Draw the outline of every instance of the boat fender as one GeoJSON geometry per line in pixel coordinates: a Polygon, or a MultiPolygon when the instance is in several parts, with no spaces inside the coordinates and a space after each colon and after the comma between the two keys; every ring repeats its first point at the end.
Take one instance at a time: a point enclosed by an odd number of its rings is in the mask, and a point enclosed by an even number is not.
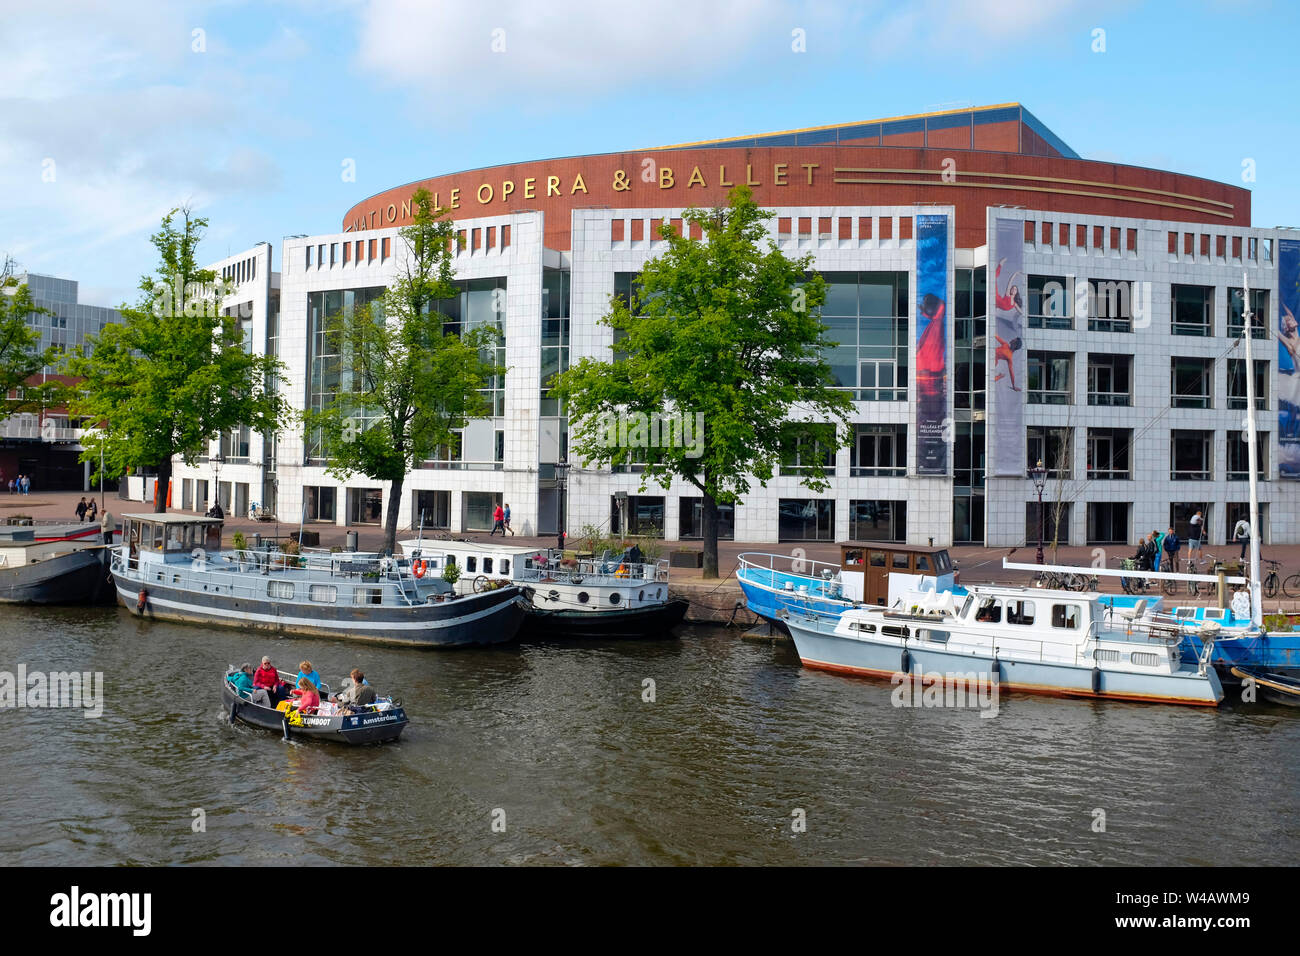
{"type": "Polygon", "coordinates": [[[137,602],[137,611],[142,612],[145,610],[148,598],[148,593],[146,589],[142,588],[138,593],[137,602]]]}
{"type": "Polygon", "coordinates": [[[233,725],[236,721],[236,717],[238,702],[237,700],[232,700],[229,718],[229,723],[233,725]]]}
{"type": "Polygon", "coordinates": [[[901,652],[900,671],[905,674],[910,673],[911,667],[911,662],[910,653],[905,646],[901,652]]]}
{"type": "Polygon", "coordinates": [[[1101,669],[1095,665],[1091,672],[1091,690],[1094,694],[1099,693],[1101,685],[1101,669]]]}
{"type": "Polygon", "coordinates": [[[990,663],[990,681],[995,684],[1000,682],[1000,662],[998,658],[995,654],[990,663]]]}

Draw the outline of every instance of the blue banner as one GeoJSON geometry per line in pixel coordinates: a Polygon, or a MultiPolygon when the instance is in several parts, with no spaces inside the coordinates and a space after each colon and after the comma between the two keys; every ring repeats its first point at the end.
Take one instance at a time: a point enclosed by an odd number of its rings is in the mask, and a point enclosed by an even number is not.
{"type": "Polygon", "coordinates": [[[947,442],[951,432],[947,395],[948,339],[946,318],[948,262],[948,217],[944,215],[921,215],[917,217],[916,370],[916,393],[917,475],[946,476],[948,472],[947,442]]]}
{"type": "Polygon", "coordinates": [[[1279,342],[1278,365],[1278,432],[1277,437],[1279,478],[1295,480],[1300,479],[1300,327],[1300,240],[1287,239],[1278,241],[1279,282],[1278,335],[1279,342]]]}

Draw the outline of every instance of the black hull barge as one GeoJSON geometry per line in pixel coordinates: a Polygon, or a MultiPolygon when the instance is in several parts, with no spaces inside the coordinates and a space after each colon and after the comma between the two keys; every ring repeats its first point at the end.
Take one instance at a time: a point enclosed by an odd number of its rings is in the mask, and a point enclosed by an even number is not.
{"type": "MultiPolygon", "coordinates": [[[[292,714],[256,703],[238,693],[228,679],[222,678],[223,709],[231,723],[238,720],[250,726],[279,733],[286,739],[311,738],[353,745],[380,743],[397,740],[410,721],[400,705],[392,704],[381,710],[373,707],[359,708],[359,713],[344,715],[320,716],[292,714]]],[[[292,675],[281,674],[282,678],[289,679],[292,675]]]]}
{"type": "Polygon", "coordinates": [[[0,528],[0,603],[51,605],[90,604],[112,599],[113,591],[108,572],[108,549],[98,544],[96,539],[36,538],[31,527],[0,528]]]}
{"type": "Polygon", "coordinates": [[[113,552],[112,572],[118,600],[132,615],[144,618],[316,637],[349,639],[426,648],[441,648],[505,643],[515,638],[526,611],[519,587],[505,588],[458,597],[442,579],[415,577],[408,561],[369,554],[313,550],[299,555],[270,550],[221,550],[221,520],[179,515],[125,515],[124,543],[113,552]]]}
{"type": "Polygon", "coordinates": [[[529,607],[521,632],[521,638],[552,639],[572,638],[593,639],[639,639],[671,636],[670,632],[681,622],[689,606],[688,600],[677,598],[657,606],[622,610],[606,610],[596,613],[568,610],[547,610],[533,605],[529,607]]]}

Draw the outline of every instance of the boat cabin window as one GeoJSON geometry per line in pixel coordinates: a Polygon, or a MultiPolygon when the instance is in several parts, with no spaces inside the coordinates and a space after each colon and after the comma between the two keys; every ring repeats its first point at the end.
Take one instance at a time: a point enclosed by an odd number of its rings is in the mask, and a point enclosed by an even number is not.
{"type": "Polygon", "coordinates": [[[881,627],[881,633],[886,636],[895,637],[907,638],[910,632],[909,628],[904,626],[885,625],[881,627]]]}
{"type": "Polygon", "coordinates": [[[961,609],[959,616],[964,617],[969,609],[974,597],[970,595],[967,595],[961,609]]]}
{"type": "Polygon", "coordinates": [[[449,554],[445,556],[446,565],[450,566],[454,566],[456,563],[456,559],[455,555],[449,554]]]}
{"type": "Polygon", "coordinates": [[[1204,613],[1204,619],[1207,621],[1217,621],[1221,622],[1225,620],[1227,616],[1227,609],[1207,608],[1204,613]]]}
{"type": "Polygon", "coordinates": [[[1034,625],[1036,607],[1033,601],[1021,600],[1009,602],[1007,608],[1007,623],[1025,626],[1034,625]]]}
{"type": "Polygon", "coordinates": [[[905,570],[909,569],[909,555],[905,552],[894,552],[892,555],[892,565],[895,570],[905,570]]]}
{"type": "Polygon", "coordinates": [[[466,571],[470,573],[476,572],[477,568],[477,558],[474,556],[470,556],[466,558],[466,571]]]}
{"type": "Polygon", "coordinates": [[[295,586],[292,582],[278,581],[268,581],[267,590],[268,596],[273,598],[290,600],[294,598],[295,586]]]}
{"type": "Polygon", "coordinates": [[[382,588],[376,587],[357,587],[354,591],[354,602],[358,605],[378,605],[382,604],[382,588]]]}
{"type": "Polygon", "coordinates": [[[870,566],[882,568],[886,566],[885,556],[885,552],[881,551],[870,551],[869,556],[870,566]]]}
{"type": "Polygon", "coordinates": [[[1002,619],[1002,606],[1001,601],[995,598],[985,598],[981,602],[975,616],[976,621],[988,623],[1000,623],[1002,619]]]}
{"type": "Polygon", "coordinates": [[[947,643],[949,636],[949,631],[930,629],[922,629],[918,631],[918,639],[931,641],[937,643],[947,643]]]}
{"type": "Polygon", "coordinates": [[[1080,621],[1080,608],[1075,605],[1069,605],[1053,604],[1052,609],[1052,624],[1053,628],[1077,629],[1080,621]]]}
{"type": "Polygon", "coordinates": [[[335,603],[337,599],[337,587],[329,585],[315,584],[309,586],[309,598],[313,601],[323,603],[335,603]]]}
{"type": "Polygon", "coordinates": [[[863,563],[863,551],[860,549],[849,549],[844,552],[843,563],[844,567],[858,566],[863,563]]]}
{"type": "Polygon", "coordinates": [[[934,554],[934,563],[938,574],[945,574],[951,571],[951,561],[948,552],[942,551],[934,554]]]}
{"type": "Polygon", "coordinates": [[[929,555],[919,554],[916,557],[916,571],[919,573],[931,573],[931,564],[929,555]]]}
{"type": "Polygon", "coordinates": [[[505,575],[509,575],[510,571],[510,561],[506,558],[502,558],[500,562],[500,574],[505,575]]]}
{"type": "Polygon", "coordinates": [[[876,626],[870,623],[852,622],[849,629],[865,633],[876,633],[876,626]]]}
{"type": "Polygon", "coordinates": [[[487,574],[493,573],[493,559],[489,557],[485,557],[483,560],[483,572],[487,574]]]}

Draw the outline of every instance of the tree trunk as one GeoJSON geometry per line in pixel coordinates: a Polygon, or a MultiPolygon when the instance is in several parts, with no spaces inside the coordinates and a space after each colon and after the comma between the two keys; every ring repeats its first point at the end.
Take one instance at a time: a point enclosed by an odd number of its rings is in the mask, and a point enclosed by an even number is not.
{"type": "Polygon", "coordinates": [[[395,555],[397,551],[396,538],[397,529],[401,508],[404,476],[392,480],[386,503],[385,534],[383,550],[391,555],[395,555]]]}
{"type": "Polygon", "coordinates": [[[703,560],[703,578],[708,579],[718,579],[718,510],[716,501],[712,495],[705,493],[703,497],[702,518],[703,560]]]}
{"type": "Polygon", "coordinates": [[[165,513],[167,509],[167,503],[168,491],[173,471],[173,460],[169,457],[160,462],[157,468],[157,489],[153,509],[154,513],[165,513]]]}

